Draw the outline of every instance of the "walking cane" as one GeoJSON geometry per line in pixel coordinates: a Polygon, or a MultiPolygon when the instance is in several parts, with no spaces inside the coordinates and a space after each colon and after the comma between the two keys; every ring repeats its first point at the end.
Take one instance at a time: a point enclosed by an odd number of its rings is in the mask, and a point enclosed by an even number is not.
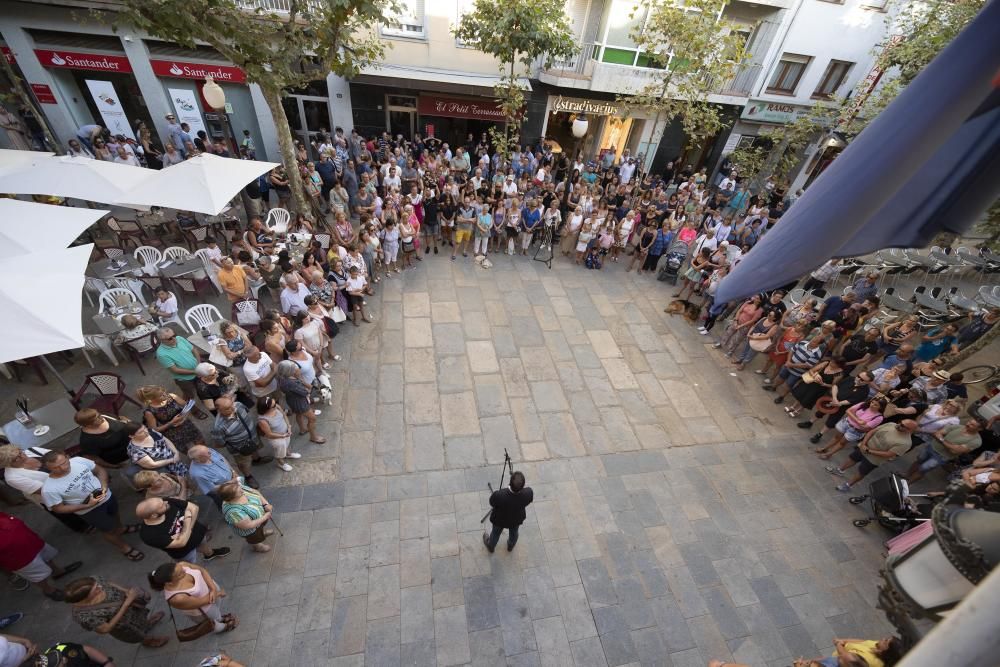
{"type": "Polygon", "coordinates": [[[283,533],[276,522],[274,518],[273,513],[272,516],[268,518],[270,522],[276,530],[280,537],[284,537],[283,533]]]}

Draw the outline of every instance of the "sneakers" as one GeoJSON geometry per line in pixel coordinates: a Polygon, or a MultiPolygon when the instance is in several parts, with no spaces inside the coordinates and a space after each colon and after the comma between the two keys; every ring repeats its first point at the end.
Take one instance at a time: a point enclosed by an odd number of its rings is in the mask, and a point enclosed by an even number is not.
{"type": "Polygon", "coordinates": [[[758,369],[754,371],[754,373],[762,375],[764,374],[764,371],[760,369],[758,369]]]}
{"type": "Polygon", "coordinates": [[[490,546],[489,541],[489,535],[484,532],[482,536],[483,543],[484,545],[490,553],[494,553],[494,548],[490,546]]]}
{"type": "Polygon", "coordinates": [[[821,439],[822,438],[822,434],[821,433],[817,433],[815,434],[809,438],[809,442],[813,443],[814,444],[818,443],[821,439]]]}
{"type": "Polygon", "coordinates": [[[286,463],[279,463],[278,466],[280,469],[286,472],[289,472],[293,470],[292,466],[286,463]]]}
{"type": "Polygon", "coordinates": [[[804,422],[799,422],[795,425],[801,429],[808,429],[812,427],[812,422],[810,421],[802,421],[804,422]]]}
{"type": "Polygon", "coordinates": [[[846,482],[844,482],[836,487],[836,490],[840,492],[844,492],[845,493],[850,491],[851,489],[851,485],[846,482]]]}
{"type": "Polygon", "coordinates": [[[15,612],[15,613],[1,617],[0,618],[0,631],[12,625],[18,621],[23,617],[23,613],[19,612],[15,612]]]}
{"type": "MultiPolygon", "coordinates": [[[[761,382],[766,385],[770,385],[772,384],[772,380],[770,378],[766,378],[761,382]]],[[[754,371],[757,372],[763,372],[761,371],[754,371]]]]}
{"type": "Polygon", "coordinates": [[[266,464],[272,462],[275,458],[272,456],[262,456],[251,461],[252,465],[256,466],[266,464]]]}
{"type": "Polygon", "coordinates": [[[829,465],[824,468],[828,473],[843,477],[845,476],[845,473],[837,467],[829,465]]]}
{"type": "Polygon", "coordinates": [[[298,459],[299,459],[303,456],[299,453],[293,453],[288,453],[285,458],[298,459]]]}
{"type": "Polygon", "coordinates": [[[718,343],[713,344],[713,348],[718,349],[722,347],[722,343],[720,342],[716,342],[718,343]]]}
{"type": "Polygon", "coordinates": [[[772,385],[766,384],[761,387],[765,391],[774,392],[776,391],[776,387],[772,385]]]}
{"type": "Polygon", "coordinates": [[[205,561],[209,561],[229,555],[231,553],[231,549],[227,547],[222,547],[213,549],[211,553],[203,558],[205,561]]]}
{"type": "Polygon", "coordinates": [[[30,583],[25,579],[15,574],[11,574],[8,579],[9,583],[14,590],[19,592],[27,590],[30,586],[30,583]]]}

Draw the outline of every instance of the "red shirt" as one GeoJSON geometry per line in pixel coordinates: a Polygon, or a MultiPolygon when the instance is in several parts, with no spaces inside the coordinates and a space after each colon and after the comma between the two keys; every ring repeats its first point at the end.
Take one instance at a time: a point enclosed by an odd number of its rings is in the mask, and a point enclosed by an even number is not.
{"type": "Polygon", "coordinates": [[[0,514],[0,568],[12,572],[27,566],[44,548],[45,542],[40,537],[18,518],[7,514],[0,514]]]}

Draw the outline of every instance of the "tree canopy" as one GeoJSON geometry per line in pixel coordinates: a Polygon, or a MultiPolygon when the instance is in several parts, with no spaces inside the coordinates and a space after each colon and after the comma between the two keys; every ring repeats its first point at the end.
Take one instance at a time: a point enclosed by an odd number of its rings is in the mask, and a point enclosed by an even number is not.
{"type": "Polygon", "coordinates": [[[578,50],[562,0],[476,0],[473,9],[463,15],[453,32],[458,39],[482,52],[492,55],[498,60],[501,77],[494,91],[503,109],[505,120],[503,131],[491,128],[491,134],[498,151],[506,160],[519,139],[509,131],[524,120],[524,92],[519,79],[530,74],[535,62],[541,59],[544,66],[549,66],[554,60],[571,58],[578,50]]]}

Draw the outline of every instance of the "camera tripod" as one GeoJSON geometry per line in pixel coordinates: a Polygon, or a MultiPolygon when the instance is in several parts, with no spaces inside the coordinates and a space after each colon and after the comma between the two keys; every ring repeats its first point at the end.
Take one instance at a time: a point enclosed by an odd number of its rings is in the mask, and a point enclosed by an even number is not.
{"type": "MultiPolygon", "coordinates": [[[[502,489],[505,474],[509,471],[513,474],[512,463],[506,448],[504,450],[505,458],[502,469],[498,489],[502,489]]],[[[486,513],[481,520],[481,524],[485,522],[492,512],[492,508],[486,512],[486,513]]],[[[488,483],[488,487],[492,494],[494,490],[492,485],[488,483]]]]}

